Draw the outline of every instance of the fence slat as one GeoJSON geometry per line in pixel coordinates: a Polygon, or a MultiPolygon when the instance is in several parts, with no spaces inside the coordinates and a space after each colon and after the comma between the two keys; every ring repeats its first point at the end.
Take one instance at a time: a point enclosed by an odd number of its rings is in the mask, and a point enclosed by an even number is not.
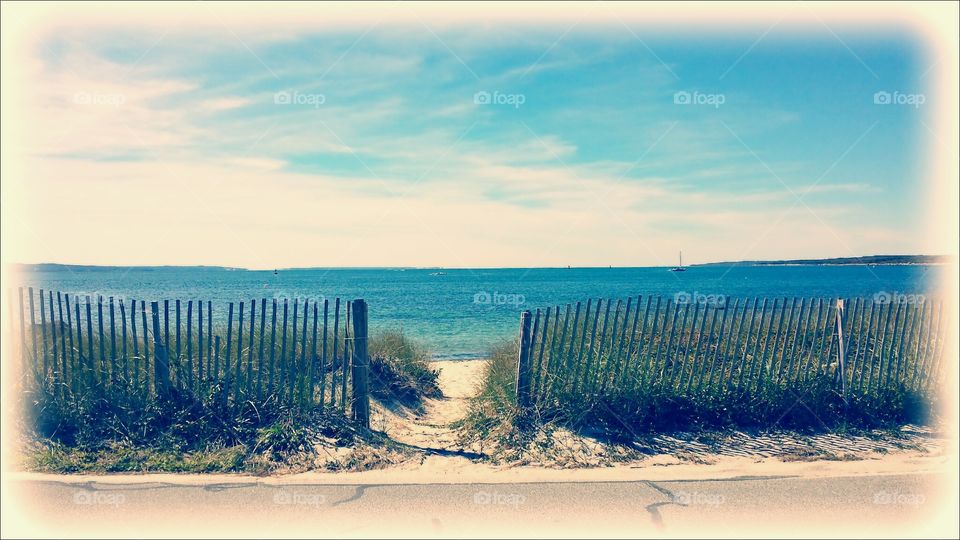
{"type": "Polygon", "coordinates": [[[78,389],[74,392],[78,391],[81,380],[85,386],[88,382],[88,372],[86,369],[86,362],[83,356],[83,342],[81,326],[81,320],[80,303],[78,299],[74,306],[75,310],[76,328],[77,340],[78,370],[77,383],[78,389]]]}
{"type": "Polygon", "coordinates": [[[676,357],[678,356],[683,337],[683,332],[686,327],[686,322],[689,315],[689,311],[690,303],[685,303],[683,311],[683,316],[678,329],[671,329],[671,335],[668,341],[668,348],[666,352],[666,360],[670,365],[670,374],[669,379],[670,389],[672,390],[676,379],[677,369],[677,362],[676,357]],[[675,331],[677,335],[677,341],[676,348],[671,357],[671,351],[673,349],[673,339],[675,331]]]}
{"type": "MultiPolygon", "coordinates": [[[[555,348],[557,337],[557,332],[560,316],[560,307],[555,305],[554,312],[554,323],[551,332],[549,352],[547,356],[547,361],[544,367],[540,382],[540,386],[537,393],[545,398],[549,396],[550,386],[553,375],[555,352],[555,348]]],[[[539,361],[542,365],[543,349],[541,346],[540,359],[539,361]]]]}
{"type": "Polygon", "coordinates": [[[182,388],[183,373],[181,350],[181,311],[180,300],[176,298],[175,303],[175,352],[173,365],[174,365],[176,373],[176,380],[178,388],[182,388]]]}
{"type": "MultiPolygon", "coordinates": [[[[70,296],[69,294],[64,294],[67,318],[66,330],[68,337],[68,344],[70,372],[70,377],[71,383],[70,388],[75,394],[78,390],[77,385],[79,376],[74,345],[74,339],[72,315],[70,296]]],[[[21,344],[25,346],[25,334],[23,331],[22,297],[21,299],[20,311],[21,327],[21,344]]],[[[28,370],[24,369],[23,373],[26,374],[28,370]]]]}
{"type": "MultiPolygon", "coordinates": [[[[620,338],[614,366],[614,371],[610,380],[616,387],[620,383],[624,371],[624,367],[628,361],[636,331],[639,316],[641,297],[638,295],[633,315],[632,328],[627,336],[627,327],[630,322],[630,318],[632,303],[632,297],[628,298],[620,338]]],[[[604,378],[604,383],[608,380],[604,378]]]]}
{"type": "Polygon", "coordinates": [[[40,327],[42,354],[42,366],[41,364],[42,375],[41,379],[45,387],[48,380],[50,363],[47,342],[47,332],[46,313],[44,299],[44,289],[39,289],[39,296],[38,296],[40,311],[40,327]]]}
{"type": "MultiPolygon", "coordinates": [[[[590,314],[592,299],[589,299],[586,308],[586,312],[584,318],[583,328],[581,332],[579,346],[574,366],[575,365],[571,387],[571,391],[576,393],[581,385],[581,381],[583,370],[583,354],[586,344],[587,328],[590,314]]],[[[595,337],[596,330],[602,299],[597,303],[593,326],[593,335],[590,341],[590,346],[592,347],[595,337]]]]}
{"type": "Polygon", "coordinates": [[[150,382],[149,369],[150,371],[150,358],[148,336],[148,330],[146,312],[146,301],[141,300],[141,319],[143,331],[144,364],[143,369],[144,379],[146,388],[149,388],[150,382]]]}
{"type": "Polygon", "coordinates": [[[689,354],[689,348],[692,342],[700,310],[700,303],[694,300],[694,309],[693,318],[688,329],[686,323],[687,317],[686,313],[689,309],[689,301],[685,307],[685,311],[684,320],[680,330],[681,332],[678,338],[674,364],[674,375],[671,379],[671,387],[672,389],[675,381],[678,391],[683,385],[683,381],[686,373],[687,358],[689,354]],[[684,342],[683,332],[687,332],[686,341],[684,342]],[[682,355],[680,354],[681,346],[684,349],[682,355]],[[679,368],[676,367],[679,363],[679,368]]]}
{"type": "Polygon", "coordinates": [[[918,307],[915,303],[908,306],[909,323],[904,326],[904,332],[899,341],[899,346],[897,354],[897,365],[896,370],[898,383],[903,383],[906,378],[907,360],[904,356],[909,349],[910,340],[917,323],[918,313],[918,307]]]}
{"type": "Polygon", "coordinates": [[[250,316],[248,346],[247,362],[245,380],[245,386],[244,390],[248,399],[254,396],[253,392],[254,388],[253,378],[254,352],[254,348],[256,321],[256,308],[257,302],[254,297],[250,302],[250,316]]]}
{"type": "MultiPolygon", "coordinates": [[[[228,314],[226,332],[225,354],[223,366],[223,381],[222,402],[226,403],[230,391],[231,383],[231,373],[230,366],[232,354],[233,332],[233,324],[234,302],[228,302],[228,314]]],[[[220,372],[219,367],[219,353],[216,354],[215,361],[215,371],[220,372]]]]}
{"type": "Polygon", "coordinates": [[[129,384],[129,371],[127,351],[127,331],[125,307],[122,297],[119,301],[119,307],[121,327],[121,355],[123,360],[122,365],[123,380],[125,384],[129,384]]]}
{"type": "Polygon", "coordinates": [[[530,367],[530,391],[531,395],[535,393],[534,389],[536,386],[537,374],[535,368],[535,362],[534,358],[536,353],[538,333],[542,333],[540,329],[540,309],[538,308],[535,313],[531,338],[531,345],[532,349],[530,367]]]}
{"type": "Polygon", "coordinates": [[[53,304],[53,295],[52,291],[48,291],[48,300],[50,316],[51,345],[52,351],[52,363],[51,370],[54,375],[52,379],[55,384],[58,393],[63,392],[60,384],[64,379],[64,373],[56,374],[58,365],[59,348],[57,341],[57,326],[53,304]]]}
{"type": "Polygon", "coordinates": [[[131,339],[133,350],[133,367],[129,377],[130,382],[134,388],[137,388],[139,384],[139,375],[138,370],[140,359],[136,320],[137,313],[136,308],[136,300],[131,298],[130,311],[131,339]]]}
{"type": "Polygon", "coordinates": [[[193,300],[188,300],[187,305],[186,336],[187,385],[192,394],[195,390],[195,378],[194,369],[193,346],[193,300]]]}
{"type": "Polygon", "coordinates": [[[913,357],[914,371],[908,386],[909,388],[916,389],[919,375],[922,368],[919,361],[919,351],[924,327],[928,325],[926,313],[930,312],[930,306],[933,302],[929,302],[924,299],[918,311],[919,322],[915,337],[913,340],[913,357]]]}
{"type": "MultiPolygon", "coordinates": [[[[596,367],[592,369],[592,374],[589,380],[592,389],[596,390],[597,381],[600,377],[604,377],[604,382],[609,372],[609,360],[604,360],[603,353],[607,340],[607,334],[608,322],[612,301],[608,299],[605,313],[603,327],[600,338],[600,346],[594,363],[596,367]]],[[[608,355],[613,352],[614,343],[614,339],[618,326],[619,313],[622,303],[619,299],[614,309],[614,317],[609,339],[610,345],[608,355]]]]}
{"type": "Polygon", "coordinates": [[[271,327],[270,344],[270,354],[269,359],[267,392],[269,396],[273,397],[275,386],[275,358],[276,336],[277,309],[278,305],[276,297],[272,301],[271,327]]]}
{"type": "Polygon", "coordinates": [[[318,361],[317,352],[318,313],[318,303],[316,300],[313,305],[313,320],[311,346],[311,351],[309,367],[309,379],[307,401],[308,406],[312,408],[315,404],[316,380],[316,365],[318,361]]]}
{"type": "Polygon", "coordinates": [[[152,302],[151,306],[154,341],[154,372],[155,392],[160,396],[165,396],[169,395],[170,386],[169,371],[169,366],[167,354],[166,343],[162,340],[160,332],[159,307],[158,302],[152,302]]]}
{"type": "Polygon", "coordinates": [[[930,378],[932,362],[926,359],[932,355],[929,354],[936,337],[934,323],[935,320],[938,327],[942,321],[942,302],[937,310],[937,314],[934,318],[934,308],[933,303],[931,301],[930,318],[920,351],[919,362],[922,367],[920,386],[923,387],[927,386],[928,381],[930,378]]]}
{"type": "Polygon", "coordinates": [[[732,376],[732,363],[728,362],[731,343],[735,341],[736,334],[734,331],[735,324],[740,302],[740,298],[736,298],[734,302],[733,312],[728,329],[724,340],[724,330],[729,309],[729,302],[727,299],[718,334],[718,339],[715,345],[714,353],[707,382],[707,392],[711,392],[717,387],[714,383],[714,374],[719,373],[717,385],[722,381],[722,376],[724,372],[724,365],[726,364],[732,376]],[[719,357],[720,345],[725,341],[723,357],[719,357]],[[720,360],[719,370],[717,368],[718,356],[720,360]]]}
{"type": "Polygon", "coordinates": [[[354,328],[353,355],[352,397],[351,408],[351,413],[353,420],[362,426],[369,427],[369,386],[368,382],[369,360],[367,348],[368,338],[368,307],[363,299],[354,300],[353,319],[354,328]]]}
{"type": "Polygon", "coordinates": [[[305,299],[302,317],[301,340],[301,354],[300,363],[298,364],[296,389],[298,389],[300,403],[302,407],[305,397],[304,395],[305,391],[304,387],[309,371],[307,368],[307,358],[308,354],[307,343],[307,325],[309,317],[309,299],[305,299]]]}
{"type": "Polygon", "coordinates": [[[213,324],[212,301],[207,301],[207,350],[206,352],[208,377],[215,380],[219,377],[219,372],[215,371],[211,372],[213,338],[213,324]]]}
{"type": "Polygon", "coordinates": [[[204,376],[205,374],[204,335],[203,302],[204,301],[200,300],[197,303],[197,379],[198,385],[202,385],[205,380],[204,376]]]}
{"type": "Polygon", "coordinates": [[[346,401],[347,379],[352,359],[352,350],[349,333],[351,321],[351,302],[347,301],[345,308],[344,341],[344,352],[342,366],[342,370],[340,382],[341,386],[340,401],[340,409],[346,411],[346,401]]]}
{"type": "Polygon", "coordinates": [[[555,395],[558,383],[562,385],[562,374],[566,372],[565,370],[560,370],[560,365],[563,361],[564,353],[564,345],[566,342],[566,338],[569,318],[571,310],[571,305],[567,304],[566,306],[562,331],[561,338],[559,344],[559,350],[556,355],[556,361],[553,360],[554,354],[551,354],[551,358],[549,363],[553,364],[554,368],[550,373],[555,373],[555,369],[561,371],[561,374],[555,375],[554,376],[551,382],[551,389],[549,393],[551,395],[555,395]]]}
{"type": "Polygon", "coordinates": [[[947,338],[941,332],[944,327],[949,326],[944,324],[944,317],[949,317],[949,313],[943,314],[943,300],[938,301],[938,319],[933,352],[931,358],[931,366],[924,385],[924,389],[929,389],[931,386],[940,382],[943,351],[946,345],[945,343],[947,338]]]}
{"type": "MultiPolygon", "coordinates": [[[[706,328],[708,318],[710,310],[710,304],[704,304],[703,309],[703,314],[700,318],[700,326],[697,332],[696,343],[693,348],[693,358],[690,359],[690,376],[687,380],[687,387],[685,391],[689,394],[693,387],[693,383],[697,376],[703,369],[703,362],[698,360],[700,353],[704,346],[706,341],[703,336],[703,332],[706,328]]],[[[716,319],[716,310],[715,309],[713,319],[716,319]]],[[[693,326],[689,329],[693,332],[693,326]]],[[[712,321],[716,324],[716,320],[712,321]]]]}
{"type": "Polygon", "coordinates": [[[864,324],[866,317],[866,303],[862,298],[857,298],[855,308],[856,327],[857,331],[848,338],[847,354],[848,358],[850,374],[847,385],[852,391],[855,387],[855,379],[857,371],[858,355],[862,341],[864,324]],[[849,355],[851,349],[853,354],[849,355]]]}
{"type": "Polygon", "coordinates": [[[711,315],[709,308],[707,304],[699,331],[696,347],[694,351],[693,364],[693,369],[687,387],[686,392],[699,391],[703,377],[707,370],[707,358],[709,355],[709,349],[712,336],[715,329],[718,310],[715,305],[711,315]],[[701,349],[704,352],[703,359],[698,361],[701,349]],[[709,315],[711,322],[709,327],[706,326],[706,321],[709,315]],[[704,335],[704,329],[708,329],[705,340],[704,335]]]}
{"type": "MultiPolygon", "coordinates": [[[[650,333],[645,341],[642,339],[644,335],[647,323],[647,315],[645,314],[643,326],[641,330],[640,337],[641,342],[638,343],[637,356],[637,369],[638,373],[633,377],[633,385],[631,389],[646,385],[652,380],[653,374],[656,368],[654,360],[650,355],[653,346],[653,342],[659,318],[660,308],[662,298],[657,296],[656,301],[656,305],[653,311],[653,319],[650,333]]],[[[647,310],[652,299],[648,296],[647,310]]]]}
{"type": "Polygon", "coordinates": [[[529,310],[526,310],[521,313],[518,367],[516,381],[516,399],[517,407],[521,410],[527,410],[530,406],[530,359],[532,346],[531,333],[531,314],[529,310]]]}
{"type": "Polygon", "coordinates": [[[880,305],[880,310],[878,314],[876,331],[880,333],[878,346],[878,337],[875,332],[870,353],[870,370],[868,376],[866,389],[869,394],[874,388],[873,384],[876,373],[878,379],[879,371],[878,362],[882,361],[882,353],[884,338],[889,321],[890,311],[892,311],[892,306],[888,302],[880,305]]]}
{"type": "Polygon", "coordinates": [[[257,361],[256,397],[258,401],[263,399],[263,381],[264,359],[265,328],[266,316],[266,298],[261,298],[261,312],[259,330],[260,334],[259,339],[257,361]]]}
{"type": "Polygon", "coordinates": [[[544,350],[547,339],[551,312],[551,308],[545,309],[540,341],[538,356],[534,370],[535,376],[532,387],[533,393],[539,395],[541,382],[544,378],[542,371],[544,350]]]}
{"type": "MultiPolygon", "coordinates": [[[[233,396],[236,403],[240,402],[241,398],[241,390],[244,384],[243,379],[242,360],[244,317],[244,301],[238,302],[238,313],[237,336],[236,340],[237,344],[236,348],[237,350],[234,374],[233,396]]],[[[228,353],[227,358],[227,363],[232,362],[228,353]]]]}
{"type": "Polygon", "coordinates": [[[330,369],[331,373],[330,406],[335,407],[336,405],[337,373],[336,368],[339,361],[338,347],[339,331],[340,298],[336,298],[334,305],[333,349],[332,352],[331,365],[330,369]]]}
{"type": "Polygon", "coordinates": [[[881,386],[886,388],[890,383],[891,370],[893,363],[893,355],[896,337],[901,319],[900,315],[903,310],[903,302],[898,301],[897,306],[891,327],[891,333],[890,338],[886,344],[886,348],[881,347],[882,359],[885,357],[886,363],[885,369],[882,361],[880,375],[883,381],[881,386]]]}
{"type": "Polygon", "coordinates": [[[573,351],[577,334],[577,329],[579,318],[581,303],[577,301],[575,308],[574,317],[570,331],[571,337],[566,356],[566,368],[564,371],[563,390],[566,391],[570,382],[571,374],[574,367],[573,351]]]}
{"type": "Polygon", "coordinates": [[[325,406],[324,395],[327,365],[328,335],[328,315],[329,301],[325,297],[324,301],[323,316],[322,343],[321,359],[318,380],[319,378],[319,391],[318,402],[321,407],[325,406]]]}
{"type": "MultiPolygon", "coordinates": [[[[600,364],[603,351],[606,341],[606,335],[609,319],[610,310],[612,301],[607,299],[604,318],[602,327],[599,337],[599,345],[596,357],[593,354],[594,346],[594,342],[596,338],[596,324],[594,324],[593,333],[591,337],[590,351],[587,356],[586,364],[584,385],[591,391],[595,388],[596,379],[601,368],[600,364]]],[[[597,307],[598,316],[601,308],[601,300],[598,300],[597,307]]]]}

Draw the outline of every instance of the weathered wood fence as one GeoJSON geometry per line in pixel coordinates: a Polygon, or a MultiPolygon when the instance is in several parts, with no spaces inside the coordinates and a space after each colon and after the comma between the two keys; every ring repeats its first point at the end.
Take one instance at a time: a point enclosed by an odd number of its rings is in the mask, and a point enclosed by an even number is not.
{"type": "Polygon", "coordinates": [[[581,396],[655,389],[682,395],[703,395],[727,392],[756,392],[772,386],[788,387],[816,379],[827,380],[846,396],[854,392],[869,393],[893,387],[924,391],[939,377],[947,328],[942,301],[910,297],[911,302],[890,302],[881,299],[725,299],[714,302],[684,302],[685,298],[638,297],[624,300],[599,300],[521,313],[516,399],[520,407],[540,405],[560,396],[581,396]]]}
{"type": "Polygon", "coordinates": [[[175,300],[152,301],[73,296],[59,292],[19,288],[18,300],[19,350],[24,383],[63,399],[120,393],[146,400],[162,398],[189,399],[211,394],[225,406],[281,404],[302,409],[319,406],[351,416],[363,425],[368,425],[369,413],[367,382],[367,306],[364,300],[265,299],[217,304],[211,301],[175,300]]]}

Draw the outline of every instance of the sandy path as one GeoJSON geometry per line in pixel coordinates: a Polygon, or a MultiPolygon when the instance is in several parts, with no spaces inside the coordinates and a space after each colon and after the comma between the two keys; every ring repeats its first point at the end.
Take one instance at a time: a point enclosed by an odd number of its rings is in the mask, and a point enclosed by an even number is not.
{"type": "Polygon", "coordinates": [[[457,452],[463,449],[458,445],[456,433],[449,425],[463,418],[466,413],[469,399],[475,395],[486,360],[468,360],[464,361],[444,361],[431,363],[431,367],[440,371],[439,384],[445,397],[437,399],[425,398],[422,410],[398,409],[389,410],[381,406],[375,406],[371,420],[371,427],[385,432],[396,441],[416,447],[447,452],[457,452]]]}

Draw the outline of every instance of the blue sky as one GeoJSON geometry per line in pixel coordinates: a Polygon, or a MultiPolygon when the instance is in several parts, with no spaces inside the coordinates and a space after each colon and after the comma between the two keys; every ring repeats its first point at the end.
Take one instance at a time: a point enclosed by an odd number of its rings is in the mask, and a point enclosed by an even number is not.
{"type": "Polygon", "coordinates": [[[29,262],[128,264],[216,264],[255,267],[296,266],[519,266],[672,264],[680,248],[689,262],[926,252],[933,245],[924,241],[924,147],[935,99],[926,89],[931,62],[907,35],[858,33],[821,27],[792,32],[778,27],[707,33],[614,23],[584,25],[378,25],[314,31],[195,29],[77,28],[39,37],[26,64],[31,92],[24,105],[40,122],[24,130],[25,204],[63,217],[29,224],[29,262]],[[923,105],[875,104],[874,93],[883,91],[907,101],[922,95],[923,105]],[[64,228],[97,241],[80,245],[65,238],[64,228]]]}

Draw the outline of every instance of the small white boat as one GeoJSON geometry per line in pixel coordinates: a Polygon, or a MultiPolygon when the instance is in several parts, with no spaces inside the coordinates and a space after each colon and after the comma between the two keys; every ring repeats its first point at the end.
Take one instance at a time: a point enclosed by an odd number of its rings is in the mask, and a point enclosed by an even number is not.
{"type": "Polygon", "coordinates": [[[675,272],[681,272],[686,271],[682,264],[682,251],[680,251],[679,256],[679,264],[678,266],[671,269],[670,271],[675,272]]]}

